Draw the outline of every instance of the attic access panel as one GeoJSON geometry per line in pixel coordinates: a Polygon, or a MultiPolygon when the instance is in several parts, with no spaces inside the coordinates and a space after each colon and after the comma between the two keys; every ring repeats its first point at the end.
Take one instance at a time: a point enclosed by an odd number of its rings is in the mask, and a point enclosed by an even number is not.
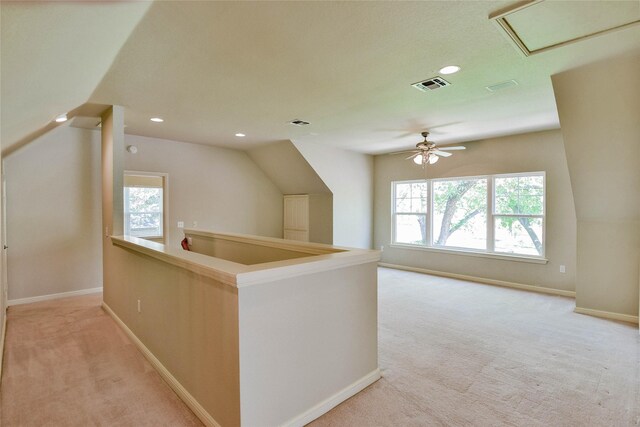
{"type": "Polygon", "coordinates": [[[508,9],[493,14],[488,17],[495,21],[524,54],[528,56],[609,32],[635,25],[640,24],[640,2],[634,1],[596,1],[592,2],[578,1],[559,1],[530,0],[518,4],[508,9]]]}

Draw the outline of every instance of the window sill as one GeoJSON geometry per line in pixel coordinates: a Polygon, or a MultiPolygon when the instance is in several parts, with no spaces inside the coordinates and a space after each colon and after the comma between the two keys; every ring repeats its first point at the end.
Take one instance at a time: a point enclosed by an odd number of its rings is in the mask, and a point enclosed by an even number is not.
{"type": "Polygon", "coordinates": [[[136,237],[140,239],[150,240],[155,241],[161,241],[164,239],[163,236],[133,236],[131,237],[136,237]]]}
{"type": "Polygon", "coordinates": [[[534,257],[522,255],[515,255],[491,253],[468,250],[436,248],[432,247],[424,247],[413,245],[393,243],[389,246],[393,248],[415,250],[445,254],[469,256],[502,260],[540,264],[548,264],[548,259],[540,257],[534,257]]]}

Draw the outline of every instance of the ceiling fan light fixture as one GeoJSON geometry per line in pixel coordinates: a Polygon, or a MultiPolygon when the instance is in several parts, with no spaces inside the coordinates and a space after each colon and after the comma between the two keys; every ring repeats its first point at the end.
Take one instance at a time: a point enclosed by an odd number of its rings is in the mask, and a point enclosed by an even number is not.
{"type": "Polygon", "coordinates": [[[423,154],[418,154],[413,158],[413,162],[418,165],[422,165],[423,163],[423,154]]]}
{"type": "Polygon", "coordinates": [[[435,164],[439,159],[440,158],[436,155],[432,153],[430,153],[429,156],[429,164],[435,164]]]}

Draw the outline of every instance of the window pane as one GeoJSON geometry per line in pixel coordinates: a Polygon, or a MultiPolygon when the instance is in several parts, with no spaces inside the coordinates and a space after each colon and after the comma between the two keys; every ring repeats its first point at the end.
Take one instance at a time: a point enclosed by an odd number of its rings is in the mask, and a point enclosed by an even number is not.
{"type": "Polygon", "coordinates": [[[160,236],[162,235],[161,213],[130,213],[129,216],[130,220],[129,225],[129,234],[137,237],[160,236]]]}
{"type": "Polygon", "coordinates": [[[420,182],[418,183],[397,183],[395,191],[395,212],[400,213],[426,213],[427,205],[427,186],[426,182],[420,182]]]}
{"type": "Polygon", "coordinates": [[[156,188],[128,187],[129,199],[129,210],[132,212],[160,212],[162,203],[162,189],[156,188]]]}
{"type": "Polygon", "coordinates": [[[411,199],[409,198],[397,198],[396,201],[396,212],[410,212],[411,210],[411,199]]]}
{"type": "Polygon", "coordinates": [[[542,215],[544,210],[544,181],[543,176],[537,175],[532,176],[524,176],[497,178],[495,180],[495,213],[508,215],[515,214],[542,215]]]}
{"type": "Polygon", "coordinates": [[[495,251],[518,254],[542,256],[542,218],[538,218],[511,216],[495,217],[495,251]]]}
{"type": "Polygon", "coordinates": [[[411,186],[412,192],[411,198],[426,198],[427,196],[427,183],[425,182],[421,182],[417,183],[413,183],[411,186]]]}
{"type": "Polygon", "coordinates": [[[395,242],[400,243],[416,244],[425,245],[426,243],[426,215],[396,215],[395,234],[395,242]]]}
{"type": "Polygon", "coordinates": [[[427,201],[426,196],[423,198],[412,198],[411,201],[411,212],[414,213],[426,213],[427,207],[427,201]]]}
{"type": "Polygon", "coordinates": [[[468,180],[446,180],[433,182],[433,221],[434,245],[479,249],[486,249],[487,183],[487,179],[470,179],[468,180]]]}
{"type": "Polygon", "coordinates": [[[163,234],[163,216],[162,209],[163,205],[162,194],[162,188],[134,187],[124,187],[125,207],[125,233],[137,237],[161,237],[163,234]]]}
{"type": "Polygon", "coordinates": [[[399,183],[395,185],[396,210],[396,212],[408,212],[410,209],[411,187],[411,184],[405,184],[399,183]]]}

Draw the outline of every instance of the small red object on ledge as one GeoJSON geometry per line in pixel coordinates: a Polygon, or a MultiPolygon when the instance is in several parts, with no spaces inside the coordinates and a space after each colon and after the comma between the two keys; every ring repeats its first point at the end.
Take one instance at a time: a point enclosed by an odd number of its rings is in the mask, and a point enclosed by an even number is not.
{"type": "Polygon", "coordinates": [[[188,239],[186,237],[181,241],[181,245],[184,250],[190,251],[189,242],[188,244],[188,239]]]}

